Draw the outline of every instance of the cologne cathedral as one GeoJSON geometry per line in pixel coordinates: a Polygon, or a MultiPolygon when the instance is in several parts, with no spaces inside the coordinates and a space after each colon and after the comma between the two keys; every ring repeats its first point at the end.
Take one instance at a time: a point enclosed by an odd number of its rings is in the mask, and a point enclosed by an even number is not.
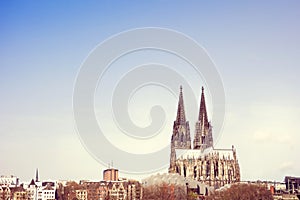
{"type": "Polygon", "coordinates": [[[214,187],[217,188],[224,186],[225,184],[229,184],[240,181],[240,171],[235,149],[234,147],[227,149],[215,149],[213,144],[212,127],[211,122],[208,121],[204,92],[204,88],[202,86],[202,91],[198,118],[195,127],[195,131],[193,143],[193,147],[191,140],[189,123],[186,119],[184,105],[182,87],[180,87],[180,91],[176,121],[174,121],[172,138],[171,139],[171,149],[169,173],[177,173],[184,177],[193,179],[214,187]]]}

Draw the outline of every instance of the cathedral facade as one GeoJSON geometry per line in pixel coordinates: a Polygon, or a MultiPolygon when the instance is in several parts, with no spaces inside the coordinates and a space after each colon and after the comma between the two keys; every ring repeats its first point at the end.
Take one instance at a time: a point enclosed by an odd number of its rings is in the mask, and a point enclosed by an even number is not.
{"type": "Polygon", "coordinates": [[[212,127],[211,123],[208,120],[204,93],[204,89],[202,86],[202,90],[200,104],[198,119],[195,125],[195,132],[193,142],[193,147],[191,142],[189,122],[186,120],[182,88],[180,85],[180,92],[176,119],[173,125],[173,132],[171,140],[171,149],[169,173],[177,173],[184,177],[193,179],[204,183],[210,186],[217,188],[224,186],[224,185],[240,181],[240,170],[236,154],[236,150],[234,147],[227,149],[215,149],[213,144],[212,127]]]}

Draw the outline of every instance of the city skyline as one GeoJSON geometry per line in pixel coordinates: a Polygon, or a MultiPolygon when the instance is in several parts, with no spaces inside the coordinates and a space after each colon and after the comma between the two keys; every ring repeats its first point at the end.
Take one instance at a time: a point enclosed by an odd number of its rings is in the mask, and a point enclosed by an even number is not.
{"type": "MultiPolygon", "coordinates": [[[[202,45],[214,62],[223,82],[226,99],[225,119],[222,131],[216,142],[218,149],[234,145],[236,149],[241,171],[241,180],[271,180],[281,181],[285,175],[299,176],[300,162],[297,158],[299,150],[300,129],[296,122],[300,117],[300,93],[298,88],[300,71],[299,64],[300,26],[298,21],[299,17],[299,1],[280,1],[266,2],[254,1],[242,3],[233,1],[216,3],[192,1],[188,3],[179,1],[127,2],[118,1],[114,4],[106,1],[85,3],[81,2],[40,2],[2,1],[0,5],[0,22],[2,29],[0,35],[0,88],[2,93],[0,121],[0,151],[4,153],[0,158],[0,174],[18,176],[24,181],[31,180],[35,174],[35,169],[39,168],[41,179],[102,179],[102,170],[107,167],[99,163],[85,150],[76,132],[72,106],[72,98],[75,79],[83,62],[96,46],[111,36],[127,30],[146,27],[160,27],[174,30],[184,33],[202,45]]],[[[163,140],[155,144],[155,148],[168,145],[171,139],[173,122],[176,117],[178,94],[170,94],[161,87],[150,86],[146,93],[138,93],[129,104],[129,111],[134,122],[143,127],[151,122],[148,115],[153,104],[164,105],[166,112],[163,140]],[[151,99],[156,92],[160,94],[161,98],[151,99]]],[[[184,64],[174,60],[167,63],[185,76],[192,86],[199,107],[201,87],[206,85],[203,79],[194,76],[193,71],[185,68],[184,64]]],[[[109,71],[107,83],[122,75],[127,68],[109,71]]],[[[192,135],[194,135],[195,118],[191,115],[191,109],[187,109],[187,118],[190,122],[192,135]]],[[[119,169],[121,177],[133,177],[139,179],[149,175],[128,174],[119,169]]],[[[207,94],[208,102],[208,117],[211,121],[213,109],[210,100],[214,97],[207,94]]],[[[145,53],[137,54],[140,60],[149,62],[145,53]]],[[[169,55],[153,53],[153,57],[158,60],[169,55]]],[[[118,64],[130,66],[134,61],[126,61],[118,64]]],[[[96,103],[95,107],[97,115],[102,106],[96,103]]],[[[150,151],[153,146],[145,146],[145,152],[150,151]]],[[[96,101],[101,96],[98,91],[95,95],[96,101]]],[[[112,159],[117,167],[119,161],[112,159]]],[[[97,116],[100,121],[104,121],[101,116],[97,116]]],[[[167,172],[167,168],[158,172],[167,172]]],[[[115,144],[122,145],[120,140],[115,144]]],[[[107,130],[115,130],[107,126],[107,130]]],[[[135,150],[128,147],[129,152],[135,150]]],[[[188,87],[184,86],[183,91],[188,87]]]]}

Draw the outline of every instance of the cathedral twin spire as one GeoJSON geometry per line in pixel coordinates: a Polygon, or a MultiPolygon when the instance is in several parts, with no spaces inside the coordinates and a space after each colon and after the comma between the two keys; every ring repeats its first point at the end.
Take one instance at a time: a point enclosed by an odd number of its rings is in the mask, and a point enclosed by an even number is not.
{"type": "Polygon", "coordinates": [[[212,127],[210,123],[209,124],[208,119],[206,107],[204,92],[204,88],[202,86],[202,91],[201,96],[199,113],[198,120],[196,123],[195,128],[194,147],[194,149],[203,149],[211,147],[213,147],[212,127]]]}
{"type": "MultiPolygon", "coordinates": [[[[191,141],[190,134],[189,123],[186,119],[184,105],[182,86],[180,86],[180,91],[178,105],[176,121],[174,121],[173,132],[171,145],[175,148],[191,149],[191,141]]],[[[204,88],[202,86],[202,91],[201,96],[199,114],[198,119],[196,123],[195,135],[194,140],[194,149],[203,149],[214,146],[213,145],[212,132],[210,123],[208,121],[204,92],[204,88]]]]}
{"type": "MultiPolygon", "coordinates": [[[[176,120],[174,121],[172,138],[171,139],[171,146],[170,165],[169,172],[174,173],[177,171],[176,166],[176,149],[191,149],[191,142],[189,122],[186,120],[183,97],[182,86],[180,86],[180,91],[178,105],[176,120]]],[[[195,149],[199,149],[203,150],[209,147],[213,147],[212,131],[210,123],[208,121],[204,93],[204,89],[202,86],[202,92],[201,97],[199,114],[198,119],[196,123],[195,135],[193,143],[194,143],[193,148],[195,149]]]]}
{"type": "Polygon", "coordinates": [[[190,122],[186,121],[184,105],[183,97],[182,86],[180,86],[179,102],[178,103],[177,116],[175,121],[174,121],[172,138],[171,143],[171,148],[175,149],[191,149],[191,145],[190,130],[189,123],[190,122]]]}

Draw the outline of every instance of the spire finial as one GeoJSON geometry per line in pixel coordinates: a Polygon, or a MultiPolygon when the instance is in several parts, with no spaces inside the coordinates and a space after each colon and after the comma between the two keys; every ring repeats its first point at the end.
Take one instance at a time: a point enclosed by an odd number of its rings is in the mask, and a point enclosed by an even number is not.
{"type": "Polygon", "coordinates": [[[204,87],[202,85],[202,93],[204,93],[204,87]]]}

